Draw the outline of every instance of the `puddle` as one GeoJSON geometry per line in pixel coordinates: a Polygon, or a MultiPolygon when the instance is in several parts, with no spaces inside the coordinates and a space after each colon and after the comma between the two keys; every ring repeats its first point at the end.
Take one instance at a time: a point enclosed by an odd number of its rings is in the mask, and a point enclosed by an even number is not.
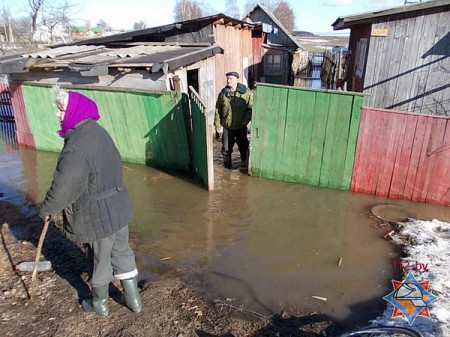
{"type": "MultiPolygon", "coordinates": [[[[372,225],[378,220],[370,216],[370,207],[380,204],[393,204],[413,210],[424,219],[439,218],[446,221],[450,220],[449,208],[347,192],[249,177],[236,170],[216,169],[216,190],[209,193],[182,176],[166,173],[142,165],[124,164],[124,182],[131,196],[134,215],[130,228],[130,237],[135,250],[141,278],[156,280],[169,277],[182,276],[199,287],[209,299],[230,299],[234,305],[266,315],[286,309],[296,313],[319,312],[340,320],[349,320],[362,325],[385,309],[386,302],[381,298],[391,291],[391,280],[394,276],[393,261],[399,258],[397,249],[382,238],[384,232],[372,225]],[[327,298],[324,302],[312,296],[327,298]]],[[[4,194],[0,199],[25,199],[33,203],[41,201],[51,181],[58,154],[19,147],[8,152],[0,149],[0,192],[4,194]]]]}

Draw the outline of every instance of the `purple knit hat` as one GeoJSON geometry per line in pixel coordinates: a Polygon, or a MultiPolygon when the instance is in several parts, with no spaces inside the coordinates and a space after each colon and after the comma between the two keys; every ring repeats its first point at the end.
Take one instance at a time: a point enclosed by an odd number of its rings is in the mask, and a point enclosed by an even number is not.
{"type": "Polygon", "coordinates": [[[100,117],[97,106],[95,102],[89,98],[77,92],[69,91],[68,93],[69,97],[68,99],[68,103],[65,114],[62,124],[62,129],[58,131],[59,135],[64,138],[65,134],[71,129],[75,129],[77,124],[87,119],[91,118],[97,121],[100,117]]]}

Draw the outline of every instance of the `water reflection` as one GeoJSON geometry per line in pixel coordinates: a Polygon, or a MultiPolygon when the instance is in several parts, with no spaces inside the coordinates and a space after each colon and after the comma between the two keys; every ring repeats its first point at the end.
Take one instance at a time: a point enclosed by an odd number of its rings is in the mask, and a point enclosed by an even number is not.
{"type": "MultiPolygon", "coordinates": [[[[130,225],[132,245],[136,252],[141,277],[153,280],[176,276],[183,276],[198,285],[209,298],[234,298],[236,305],[244,304],[246,308],[266,314],[290,307],[300,312],[317,311],[341,319],[351,317],[363,320],[376,315],[368,309],[384,309],[385,303],[381,298],[388,293],[393,272],[391,263],[397,256],[396,248],[381,238],[381,231],[372,226],[373,220],[366,215],[370,205],[389,202],[411,208],[423,218],[440,218],[448,221],[450,217],[449,208],[398,200],[390,200],[373,196],[249,177],[236,170],[229,171],[216,167],[216,182],[217,190],[209,193],[191,182],[188,178],[159,171],[142,165],[124,164],[124,179],[132,200],[134,217],[130,225]],[[367,302],[371,302],[356,313],[351,308],[367,302]],[[318,301],[310,296],[327,297],[327,302],[318,301]],[[338,267],[339,257],[344,262],[338,267]]],[[[19,147],[16,151],[4,151],[0,146],[0,192],[6,193],[3,198],[21,198],[37,203],[41,201],[51,181],[56,162],[57,154],[19,147]],[[15,190],[16,195],[8,194],[15,190]]]]}

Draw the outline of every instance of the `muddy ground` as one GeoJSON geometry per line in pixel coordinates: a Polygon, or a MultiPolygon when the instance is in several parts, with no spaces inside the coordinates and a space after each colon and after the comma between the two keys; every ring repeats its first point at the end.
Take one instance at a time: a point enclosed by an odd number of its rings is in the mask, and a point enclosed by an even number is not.
{"type": "Polygon", "coordinates": [[[80,299],[89,297],[89,289],[86,283],[88,266],[84,253],[80,247],[66,239],[58,228],[52,224],[47,233],[42,252],[43,258],[52,262],[53,271],[38,273],[33,300],[29,299],[31,272],[14,271],[13,266],[23,261],[34,261],[43,224],[38,216],[25,216],[17,205],[0,200],[1,243],[0,248],[0,336],[105,336],[125,337],[172,336],[177,337],[200,336],[228,336],[336,336],[342,333],[342,328],[326,317],[315,314],[300,317],[285,311],[270,317],[265,317],[226,302],[203,299],[193,287],[176,278],[153,282],[139,281],[143,303],[142,313],[136,314],[117,303],[120,293],[120,284],[111,284],[110,314],[104,318],[86,314],[81,310],[80,299]]]}

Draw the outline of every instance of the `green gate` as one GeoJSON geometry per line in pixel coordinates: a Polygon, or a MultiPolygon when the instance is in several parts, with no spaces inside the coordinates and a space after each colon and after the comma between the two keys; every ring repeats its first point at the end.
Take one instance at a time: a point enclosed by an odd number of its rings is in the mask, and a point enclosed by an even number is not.
{"type": "Polygon", "coordinates": [[[363,102],[363,94],[328,90],[319,90],[264,84],[258,84],[255,94],[251,131],[249,171],[251,175],[292,182],[299,182],[317,186],[348,190],[351,179],[361,110],[363,102]]]}
{"type": "Polygon", "coordinates": [[[207,120],[205,104],[201,100],[198,94],[192,86],[190,86],[190,100],[192,120],[193,165],[194,172],[196,179],[206,186],[208,190],[214,190],[213,146],[212,131],[207,120]]]}

